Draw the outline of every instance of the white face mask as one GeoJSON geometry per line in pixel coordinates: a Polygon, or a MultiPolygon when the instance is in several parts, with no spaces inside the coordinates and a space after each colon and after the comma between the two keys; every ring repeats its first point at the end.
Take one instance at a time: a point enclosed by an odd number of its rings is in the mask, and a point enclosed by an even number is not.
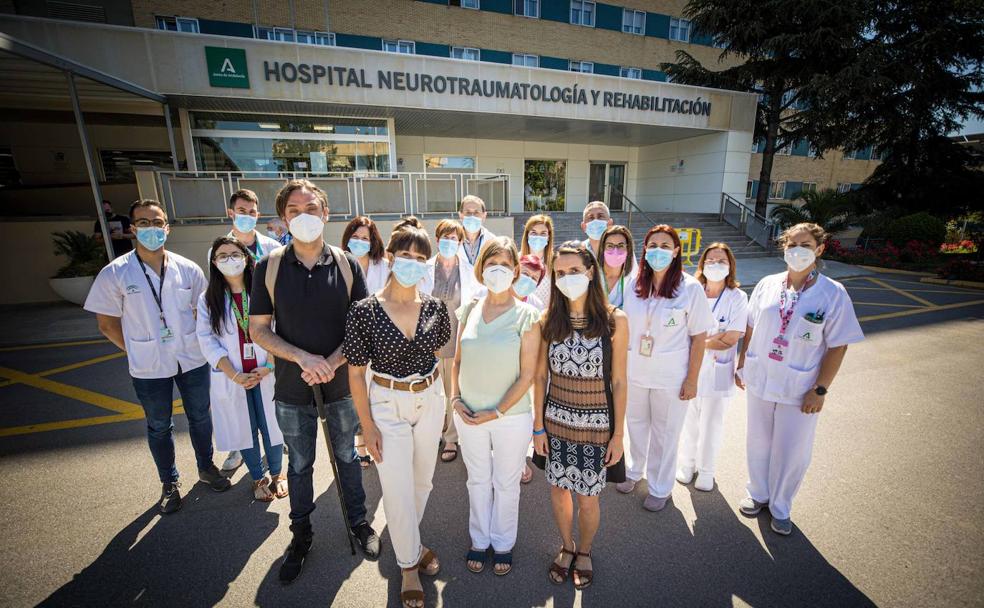
{"type": "Polygon", "coordinates": [[[571,274],[557,279],[555,283],[563,295],[572,301],[576,300],[585,294],[589,286],[590,280],[588,276],[584,274],[571,274]]]}
{"type": "Polygon", "coordinates": [[[703,269],[703,274],[708,280],[716,282],[724,280],[729,275],[730,267],[728,263],[706,263],[703,269]]]}
{"type": "Polygon", "coordinates": [[[289,222],[289,229],[292,236],[300,242],[308,243],[316,241],[323,233],[324,223],[321,217],[305,213],[301,213],[289,222]]]}
{"type": "Polygon", "coordinates": [[[231,277],[237,276],[243,273],[245,268],[246,263],[245,259],[240,259],[236,260],[232,259],[228,259],[223,261],[216,261],[215,265],[224,276],[231,277]]]}
{"type": "Polygon", "coordinates": [[[785,250],[784,255],[784,259],[788,267],[795,272],[800,272],[811,266],[816,261],[816,254],[814,250],[807,247],[799,246],[795,246],[785,250]]]}
{"type": "Polygon", "coordinates": [[[492,294],[499,294],[509,289],[513,282],[514,276],[514,271],[503,265],[493,265],[485,268],[482,274],[483,279],[483,283],[492,294]]]}

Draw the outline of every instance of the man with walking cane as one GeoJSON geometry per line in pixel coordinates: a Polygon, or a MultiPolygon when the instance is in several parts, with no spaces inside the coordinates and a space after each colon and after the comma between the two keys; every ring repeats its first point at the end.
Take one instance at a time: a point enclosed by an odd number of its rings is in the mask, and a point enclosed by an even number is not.
{"type": "Polygon", "coordinates": [[[353,444],[358,420],[349,392],[346,361],[340,349],[344,339],[345,320],[350,304],[368,296],[361,267],[351,255],[327,244],[323,238],[324,223],[328,216],[328,201],[324,192],[308,180],[290,180],[276,198],[277,215],[287,223],[293,238],[290,244],[273,251],[255,267],[250,302],[250,338],[275,357],[275,395],[277,419],[288,448],[288,477],[290,492],[292,539],[279,570],[279,580],[285,584],[297,579],[313,540],[310,516],[314,508],[313,468],[316,451],[318,419],[322,420],[332,456],[333,471],[342,501],[342,512],[346,517],[350,540],[355,539],[367,559],[376,560],[380,553],[380,539],[367,521],[361,469],[353,444]]]}

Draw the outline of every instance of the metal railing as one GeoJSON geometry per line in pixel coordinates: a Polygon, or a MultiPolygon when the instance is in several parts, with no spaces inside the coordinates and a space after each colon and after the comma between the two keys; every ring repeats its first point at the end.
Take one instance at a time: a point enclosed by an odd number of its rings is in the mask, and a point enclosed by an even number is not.
{"type": "Polygon", "coordinates": [[[745,236],[768,251],[772,251],[774,247],[778,229],[778,225],[771,220],[755,212],[754,208],[725,193],[721,193],[720,219],[739,230],[745,236]]]}
{"type": "Polygon", "coordinates": [[[652,227],[662,222],[657,221],[655,217],[651,215],[642,209],[631,199],[623,192],[614,186],[609,186],[611,194],[619,195],[625,204],[624,206],[627,214],[627,226],[631,227],[633,213],[640,214],[652,227]]]}
{"type": "Polygon", "coordinates": [[[508,215],[508,174],[460,173],[374,172],[324,173],[265,171],[155,171],[155,181],[159,199],[178,222],[225,219],[228,200],[234,191],[245,188],[255,191],[260,201],[260,215],[276,216],[275,205],[276,194],[288,180],[300,178],[309,179],[327,193],[332,216],[336,219],[348,219],[357,215],[381,216],[427,215],[447,215],[456,212],[460,199],[467,195],[475,195],[485,200],[489,215],[508,215]]]}

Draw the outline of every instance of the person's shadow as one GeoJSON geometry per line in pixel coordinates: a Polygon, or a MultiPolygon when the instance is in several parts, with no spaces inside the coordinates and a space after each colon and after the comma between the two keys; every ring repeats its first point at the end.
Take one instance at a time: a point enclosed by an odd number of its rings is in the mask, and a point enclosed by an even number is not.
{"type": "Polygon", "coordinates": [[[203,484],[197,482],[183,497],[182,509],[173,515],[160,516],[156,504],[145,511],[116,534],[94,561],[38,605],[43,606],[105,606],[131,604],[162,605],[187,602],[191,590],[197,605],[213,605],[221,601],[253,553],[277,529],[279,516],[268,510],[266,503],[252,502],[247,508],[243,505],[251,481],[245,474],[234,487],[222,494],[216,494],[203,484]]]}

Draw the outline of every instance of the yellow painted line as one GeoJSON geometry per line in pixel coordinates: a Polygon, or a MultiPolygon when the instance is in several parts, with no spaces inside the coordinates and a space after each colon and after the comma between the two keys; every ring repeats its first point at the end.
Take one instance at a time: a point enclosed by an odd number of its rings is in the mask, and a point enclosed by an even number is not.
{"type": "MultiPolygon", "coordinates": [[[[980,295],[978,292],[970,291],[944,290],[942,289],[906,289],[907,292],[914,293],[930,293],[939,294],[962,295],[972,296],[976,297],[980,295]]],[[[860,291],[890,291],[892,290],[881,287],[868,287],[856,286],[852,284],[845,287],[851,291],[859,290],[860,291]]]]}
{"type": "Polygon", "coordinates": [[[23,350],[36,349],[58,348],[76,346],[89,345],[94,344],[109,343],[109,341],[105,339],[98,339],[96,340],[91,340],[33,345],[29,345],[6,347],[0,348],[0,352],[11,352],[23,350]]]}
{"type": "Polygon", "coordinates": [[[935,274],[928,272],[914,271],[890,268],[877,267],[866,265],[859,265],[859,267],[871,271],[880,273],[904,275],[919,276],[935,276],[935,274]]]}
{"type": "MultiPolygon", "coordinates": [[[[59,430],[81,428],[135,420],[145,418],[141,408],[134,412],[59,421],[12,427],[0,428],[0,437],[23,435],[59,430]]],[[[174,401],[173,415],[184,413],[180,398],[174,401]]]]}
{"type": "Polygon", "coordinates": [[[854,301],[853,303],[854,305],[875,306],[887,307],[908,308],[925,308],[914,304],[904,304],[886,303],[868,302],[854,301]]]}
{"type": "Polygon", "coordinates": [[[908,310],[864,316],[857,319],[861,322],[903,317],[930,312],[935,312],[976,305],[984,304],[984,300],[977,300],[973,301],[937,306],[917,308],[908,310]]]}
{"type": "Polygon", "coordinates": [[[919,303],[931,307],[935,305],[933,303],[919,296],[917,296],[897,287],[890,285],[879,279],[871,277],[867,277],[867,280],[877,285],[899,294],[919,303]]]}
{"type": "Polygon", "coordinates": [[[129,414],[135,412],[142,412],[140,407],[132,403],[92,391],[43,378],[36,375],[28,374],[12,369],[0,367],[0,377],[73,399],[122,414],[129,414]]]}
{"type": "MultiPolygon", "coordinates": [[[[127,354],[123,351],[90,359],[43,371],[35,374],[40,377],[44,377],[57,374],[87,366],[123,357],[127,354]]],[[[11,381],[0,382],[0,388],[16,383],[11,381]]]]}

